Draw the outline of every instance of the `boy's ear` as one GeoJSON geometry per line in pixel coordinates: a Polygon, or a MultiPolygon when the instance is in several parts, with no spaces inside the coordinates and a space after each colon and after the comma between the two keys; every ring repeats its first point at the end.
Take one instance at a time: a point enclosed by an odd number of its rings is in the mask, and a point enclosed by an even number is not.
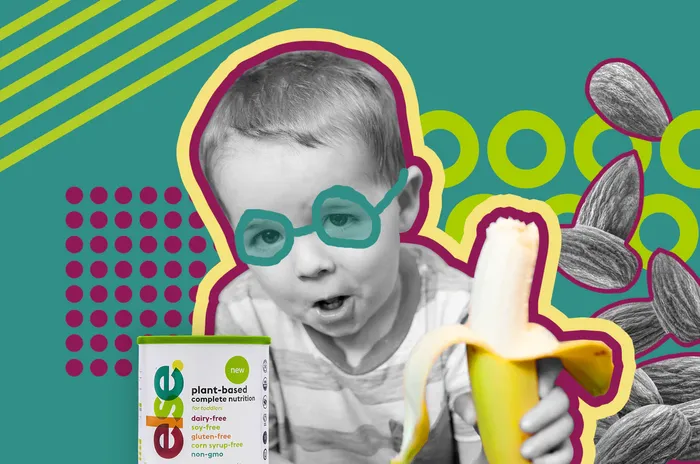
{"type": "Polygon", "coordinates": [[[403,233],[409,230],[413,225],[418,215],[420,207],[420,192],[423,181],[423,175],[420,169],[416,166],[411,166],[407,168],[408,173],[406,185],[398,196],[398,202],[400,210],[400,232],[403,233]]]}

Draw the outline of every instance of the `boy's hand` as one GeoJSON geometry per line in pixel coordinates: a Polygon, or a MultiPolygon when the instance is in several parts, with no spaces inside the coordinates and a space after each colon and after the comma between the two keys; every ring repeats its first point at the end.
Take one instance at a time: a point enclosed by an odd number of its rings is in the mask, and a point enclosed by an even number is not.
{"type": "MultiPolygon", "coordinates": [[[[539,390],[541,401],[522,418],[521,423],[522,430],[532,435],[522,446],[521,451],[524,458],[530,460],[535,464],[570,464],[573,457],[573,448],[569,438],[574,426],[573,419],[568,412],[569,406],[569,399],[565,392],[559,387],[553,386],[562,368],[561,362],[557,359],[542,359],[537,362],[539,378],[539,390]]],[[[467,422],[476,427],[477,418],[471,394],[465,394],[458,398],[455,403],[456,412],[467,422]]]]}

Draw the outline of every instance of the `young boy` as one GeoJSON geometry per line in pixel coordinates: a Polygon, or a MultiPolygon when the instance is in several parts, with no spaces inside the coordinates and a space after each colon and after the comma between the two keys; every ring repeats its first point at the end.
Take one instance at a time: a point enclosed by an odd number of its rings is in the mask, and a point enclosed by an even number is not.
{"type": "MultiPolygon", "coordinates": [[[[200,150],[203,170],[234,230],[238,255],[250,268],[220,292],[215,333],[271,336],[270,462],[307,464],[388,463],[400,448],[404,416],[403,371],[413,347],[424,334],[441,325],[465,323],[472,279],[448,265],[430,249],[400,243],[400,233],[411,228],[418,213],[422,174],[416,166],[405,168],[396,104],[390,85],[378,71],[363,62],[320,51],[285,53],[246,72],[231,87],[220,102],[203,135],[200,150]]],[[[464,345],[447,351],[433,369],[427,392],[431,423],[430,439],[414,463],[485,463],[475,425],[464,345]]],[[[553,385],[558,369],[542,372],[543,400],[522,422],[533,436],[523,448],[523,455],[535,463],[568,464],[573,456],[569,436],[573,428],[567,395],[553,385]]]]}

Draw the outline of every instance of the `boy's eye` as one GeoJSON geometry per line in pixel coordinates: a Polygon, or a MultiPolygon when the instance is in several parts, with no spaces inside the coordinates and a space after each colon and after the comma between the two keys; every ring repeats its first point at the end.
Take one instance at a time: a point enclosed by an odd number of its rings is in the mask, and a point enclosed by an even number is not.
{"type": "Polygon", "coordinates": [[[337,227],[341,227],[347,225],[348,221],[349,223],[351,218],[349,214],[330,214],[327,218],[329,222],[333,225],[337,227]]]}
{"type": "Polygon", "coordinates": [[[258,239],[263,241],[265,243],[270,245],[276,243],[281,238],[281,234],[274,230],[266,230],[259,233],[254,237],[253,242],[256,242],[258,239]]]}

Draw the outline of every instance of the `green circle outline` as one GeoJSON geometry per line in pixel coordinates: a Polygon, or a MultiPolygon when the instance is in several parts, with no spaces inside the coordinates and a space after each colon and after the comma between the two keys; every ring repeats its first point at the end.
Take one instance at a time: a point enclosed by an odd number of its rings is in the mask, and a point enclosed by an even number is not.
{"type": "Polygon", "coordinates": [[[682,159],[680,153],[680,144],[682,140],[686,135],[694,130],[700,130],[700,110],[694,110],[682,114],[672,120],[663,135],[660,144],[660,155],[661,161],[667,173],[679,184],[691,188],[700,188],[700,169],[694,169],[687,165],[682,159]]]}
{"type": "Polygon", "coordinates": [[[445,182],[444,189],[456,186],[468,178],[474,170],[477,164],[479,156],[479,143],[477,134],[469,122],[461,116],[453,112],[444,110],[434,110],[421,115],[421,124],[424,138],[430,133],[436,130],[443,130],[448,132],[455,137],[459,145],[459,150],[457,159],[451,166],[444,168],[445,182]]]}
{"type": "Polygon", "coordinates": [[[689,206],[677,197],[665,194],[653,194],[644,197],[643,208],[638,225],[632,238],[630,244],[639,254],[643,262],[643,268],[647,270],[647,263],[652,253],[641,241],[640,233],[642,224],[645,219],[655,214],[664,214],[672,218],[679,227],[679,237],[677,242],[670,251],[685,261],[689,260],[697,247],[699,232],[697,219],[689,206]]]}
{"type": "Polygon", "coordinates": [[[514,187],[526,189],[535,188],[544,185],[556,177],[564,164],[566,152],[566,142],[560,129],[552,119],[541,113],[529,110],[519,110],[504,117],[494,126],[488,140],[488,156],[491,167],[494,172],[502,181],[514,187]],[[546,147],[545,157],[539,165],[530,169],[522,169],[515,166],[507,156],[507,143],[512,136],[522,130],[531,130],[537,133],[544,140],[546,147]]]}
{"type": "MultiPolygon", "coordinates": [[[[585,121],[580,127],[576,134],[573,149],[575,162],[580,172],[588,181],[592,181],[599,173],[604,168],[596,161],[593,151],[593,145],[598,136],[604,132],[614,129],[609,126],[595,113],[585,121]]],[[[652,155],[652,146],[651,142],[631,137],[628,137],[632,144],[633,149],[637,151],[643,167],[645,173],[650,164],[652,155]]]]}
{"type": "Polygon", "coordinates": [[[475,194],[461,200],[449,213],[446,221],[445,230],[446,233],[460,244],[464,234],[464,229],[467,218],[474,208],[493,195],[485,192],[481,194],[475,194]]]}
{"type": "Polygon", "coordinates": [[[565,193],[553,196],[545,201],[555,213],[558,216],[562,214],[575,213],[581,199],[581,195],[570,193],[565,193]]]}

